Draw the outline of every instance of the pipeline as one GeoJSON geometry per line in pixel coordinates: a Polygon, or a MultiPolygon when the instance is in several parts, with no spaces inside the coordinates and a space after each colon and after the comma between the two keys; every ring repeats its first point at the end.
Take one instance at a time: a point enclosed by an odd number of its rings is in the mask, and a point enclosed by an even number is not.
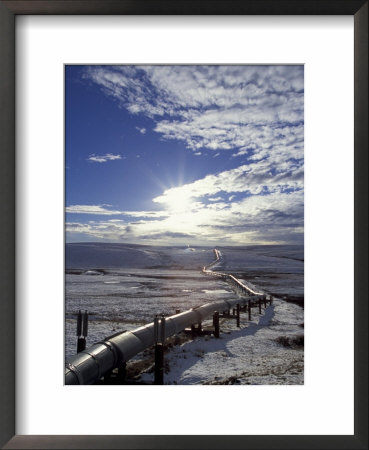
{"type": "Polygon", "coordinates": [[[259,293],[243,283],[231,274],[214,271],[210,269],[223,260],[222,259],[222,256],[220,251],[216,249],[213,249],[216,258],[213,262],[208,265],[203,267],[202,271],[204,274],[222,278],[223,280],[232,282],[239,288],[244,292],[250,295],[257,295],[255,296],[265,295],[265,293],[261,291],[259,293]]]}
{"type": "MultiPolygon", "coordinates": [[[[93,345],[89,348],[79,353],[67,361],[65,372],[65,385],[80,384],[92,384],[98,380],[108,372],[120,366],[139,353],[155,344],[154,323],[149,324],[128,332],[124,332],[93,345]]],[[[221,312],[226,312],[237,305],[244,306],[250,301],[255,300],[260,297],[248,297],[231,300],[223,300],[203,305],[186,311],[182,313],[166,317],[165,322],[165,339],[179,333],[189,326],[197,324],[208,318],[216,311],[221,312]]]]}
{"type": "MultiPolygon", "coordinates": [[[[66,362],[65,375],[65,385],[93,384],[107,373],[121,366],[134,356],[155,344],[155,338],[154,321],[135,330],[119,333],[93,345],[74,356],[66,362]]],[[[209,269],[222,259],[220,251],[214,249],[216,260],[203,268],[203,272],[235,283],[247,297],[209,303],[165,318],[165,339],[182,331],[186,328],[199,323],[210,317],[215,311],[222,312],[228,311],[237,305],[243,306],[265,294],[255,292],[232,275],[218,272],[214,272],[209,269]]]]}

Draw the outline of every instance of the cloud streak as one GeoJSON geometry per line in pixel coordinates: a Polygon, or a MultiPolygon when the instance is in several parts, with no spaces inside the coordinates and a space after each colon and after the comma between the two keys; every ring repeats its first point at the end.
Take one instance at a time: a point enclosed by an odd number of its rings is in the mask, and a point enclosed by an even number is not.
{"type": "Polygon", "coordinates": [[[131,211],[113,210],[105,208],[112,206],[104,204],[105,205],[71,205],[66,207],[65,211],[69,214],[78,214],[101,215],[121,215],[130,217],[135,218],[154,218],[167,217],[168,213],[161,211],[131,211]]]}
{"type": "Polygon", "coordinates": [[[121,155],[118,154],[116,155],[109,153],[108,153],[104,155],[98,155],[94,154],[90,155],[87,159],[87,161],[100,163],[104,163],[108,161],[120,160],[121,158],[122,160],[121,155]]]}

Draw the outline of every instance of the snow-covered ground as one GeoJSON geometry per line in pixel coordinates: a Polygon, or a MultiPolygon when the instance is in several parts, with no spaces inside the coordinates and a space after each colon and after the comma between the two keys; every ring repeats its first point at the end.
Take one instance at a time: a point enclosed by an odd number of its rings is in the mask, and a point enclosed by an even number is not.
{"type": "MultiPolygon", "coordinates": [[[[199,337],[194,340],[173,348],[165,356],[167,371],[164,378],[164,384],[257,384],[304,384],[303,319],[303,311],[300,306],[279,300],[275,300],[273,304],[262,310],[262,314],[258,315],[258,308],[254,308],[252,322],[248,322],[246,313],[241,314],[241,329],[236,328],[235,320],[225,320],[221,327],[221,335],[218,340],[212,336],[199,337]]],[[[141,376],[143,381],[148,382],[153,381],[153,373],[146,373],[141,376]]]]}
{"type": "Polygon", "coordinates": [[[231,299],[235,297],[235,293],[229,285],[213,277],[205,277],[200,270],[156,269],[115,269],[104,274],[97,275],[77,274],[66,273],[65,345],[67,358],[75,354],[76,350],[76,317],[79,310],[88,311],[89,315],[89,327],[87,341],[88,346],[105,338],[119,331],[131,330],[144,324],[152,322],[156,314],[173,315],[178,309],[182,311],[213,301],[224,299],[231,299]]]}
{"type": "MultiPolygon", "coordinates": [[[[212,248],[172,248],[110,244],[70,244],[66,251],[66,302],[65,341],[67,358],[75,354],[76,342],[76,314],[79,309],[90,311],[88,346],[119,331],[130,330],[152,321],[155,314],[172,315],[178,309],[183,311],[208,302],[235,297],[239,295],[230,284],[218,278],[202,274],[201,269],[215,260],[212,248]]],[[[304,312],[302,307],[276,298],[274,303],[259,315],[258,308],[254,308],[251,323],[246,313],[241,313],[241,327],[236,329],[236,321],[222,319],[220,340],[212,336],[202,337],[172,348],[166,355],[165,384],[303,384],[304,360],[303,352],[304,312]]],[[[244,283],[281,298],[289,296],[303,298],[303,248],[296,246],[254,246],[250,247],[219,247],[222,257],[221,262],[212,266],[212,270],[232,273],[244,283]]],[[[144,373],[141,381],[151,382],[153,373],[144,373]]],[[[136,360],[144,356],[137,355],[136,360]]]]}

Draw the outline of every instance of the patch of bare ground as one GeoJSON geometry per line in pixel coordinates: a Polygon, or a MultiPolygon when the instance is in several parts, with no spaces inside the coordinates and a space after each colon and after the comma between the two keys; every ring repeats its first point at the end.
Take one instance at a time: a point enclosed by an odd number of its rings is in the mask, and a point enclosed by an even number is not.
{"type": "Polygon", "coordinates": [[[274,340],[277,342],[277,343],[285,347],[291,348],[295,348],[304,347],[304,337],[303,333],[298,335],[292,336],[280,336],[274,340]]]}
{"type": "Polygon", "coordinates": [[[294,296],[286,294],[282,294],[272,293],[270,294],[276,297],[280,298],[285,301],[288,302],[296,304],[302,307],[304,307],[304,296],[300,295],[301,296],[294,296]]]}

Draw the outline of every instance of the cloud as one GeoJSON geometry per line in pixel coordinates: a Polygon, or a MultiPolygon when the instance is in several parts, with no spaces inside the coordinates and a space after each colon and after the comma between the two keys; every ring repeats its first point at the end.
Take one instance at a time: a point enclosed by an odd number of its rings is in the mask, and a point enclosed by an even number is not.
{"type": "MultiPolygon", "coordinates": [[[[66,207],[66,213],[73,214],[78,214],[101,215],[123,215],[128,217],[139,218],[154,219],[156,218],[167,217],[168,213],[164,211],[129,211],[115,210],[107,209],[110,205],[102,204],[104,205],[71,205],[66,207]]],[[[120,219],[114,219],[109,222],[120,222],[120,219]]]]}
{"type": "MultiPolygon", "coordinates": [[[[304,221],[304,71],[303,66],[172,66],[92,66],[86,69],[84,77],[98,86],[104,94],[135,116],[144,117],[153,123],[152,130],[163,140],[180,142],[195,156],[210,155],[214,158],[228,154],[229,164],[215,172],[211,168],[206,175],[182,186],[166,189],[152,200],[161,211],[110,211],[107,205],[90,206],[83,212],[84,205],[73,205],[68,212],[109,215],[120,214],[125,218],[122,222],[108,222],[90,223],[88,233],[108,239],[124,239],[135,242],[152,237],[156,244],[190,238],[199,243],[207,243],[219,240],[231,244],[277,242],[302,242],[304,221]],[[185,204],[186,208],[173,208],[173,199],[181,199],[177,204],[185,204]]],[[[89,161],[105,162],[118,155],[108,154],[103,156],[91,155],[89,161]]],[[[140,133],[145,134],[147,128],[135,127],[140,133]]]]}
{"type": "Polygon", "coordinates": [[[143,218],[144,213],[136,212],[122,220],[111,219],[90,221],[86,224],[80,224],[73,222],[67,224],[67,232],[80,233],[84,236],[89,235],[103,240],[133,242],[138,243],[143,241],[166,245],[170,243],[186,242],[189,238],[193,244],[202,244],[220,241],[227,244],[236,245],[255,243],[303,243],[304,211],[304,199],[303,190],[291,192],[277,192],[267,195],[254,195],[241,197],[238,201],[227,203],[222,201],[206,202],[194,202],[186,209],[172,214],[168,212],[154,212],[143,218]]]}
{"type": "MultiPolygon", "coordinates": [[[[254,195],[303,188],[304,144],[304,74],[302,65],[264,66],[93,66],[88,69],[85,76],[101,87],[104,93],[113,98],[134,115],[139,114],[150,118],[155,122],[154,130],[162,139],[181,141],[197,156],[203,155],[204,148],[214,152],[214,158],[222,152],[229,152],[232,158],[242,158],[242,162],[238,168],[216,174],[211,174],[189,186],[182,187],[195,196],[214,195],[221,191],[228,193],[245,192],[254,195]]],[[[174,190],[168,190],[154,200],[159,203],[174,190]]]]}
{"type": "Polygon", "coordinates": [[[81,214],[104,215],[119,215],[124,213],[122,211],[110,210],[105,208],[105,206],[111,206],[109,205],[71,205],[66,207],[66,212],[68,213],[81,214]]]}
{"type": "Polygon", "coordinates": [[[152,233],[148,235],[140,235],[140,239],[148,240],[146,239],[155,240],[160,240],[164,239],[167,240],[168,238],[173,239],[179,239],[177,238],[184,239],[192,239],[196,236],[188,233],[184,233],[167,231],[168,232],[152,233]]]}
{"type": "Polygon", "coordinates": [[[108,154],[102,155],[98,155],[94,154],[90,155],[87,159],[87,161],[102,163],[109,161],[119,160],[122,159],[121,155],[116,155],[109,153],[108,154]]]}
{"type": "Polygon", "coordinates": [[[165,211],[126,211],[125,210],[124,215],[131,217],[138,218],[157,218],[166,217],[170,214],[169,213],[165,211]]]}
{"type": "Polygon", "coordinates": [[[195,202],[186,210],[173,214],[166,214],[137,219],[139,212],[137,216],[118,221],[115,219],[90,221],[86,224],[72,222],[67,224],[67,232],[105,240],[131,242],[139,243],[143,240],[153,243],[167,245],[171,243],[187,243],[189,238],[194,245],[221,241],[226,244],[237,245],[255,243],[303,243],[304,212],[303,191],[296,191],[291,193],[276,192],[267,196],[257,195],[245,197],[234,203],[216,202],[205,203],[195,202]]]}
{"type": "Polygon", "coordinates": [[[303,167],[292,162],[286,161],[285,163],[275,164],[271,161],[265,161],[256,163],[246,164],[233,169],[210,175],[191,183],[178,187],[168,189],[164,191],[162,195],[152,199],[156,203],[168,203],[168,199],[177,198],[200,198],[206,196],[215,195],[222,192],[230,194],[239,193],[246,193],[256,195],[263,193],[268,194],[275,192],[282,192],[288,190],[303,189],[303,167]]]}
{"type": "MultiPolygon", "coordinates": [[[[104,92],[133,114],[141,114],[153,119],[156,124],[153,130],[166,139],[176,139],[184,142],[186,146],[194,151],[203,148],[214,150],[231,150],[254,144],[254,150],[272,145],[282,145],[288,138],[283,130],[291,126],[297,127],[303,123],[304,117],[303,97],[304,89],[303,66],[299,65],[293,66],[101,66],[90,67],[86,72],[85,76],[101,87],[104,92]]],[[[297,138],[303,140],[301,128],[297,138]]]]}

